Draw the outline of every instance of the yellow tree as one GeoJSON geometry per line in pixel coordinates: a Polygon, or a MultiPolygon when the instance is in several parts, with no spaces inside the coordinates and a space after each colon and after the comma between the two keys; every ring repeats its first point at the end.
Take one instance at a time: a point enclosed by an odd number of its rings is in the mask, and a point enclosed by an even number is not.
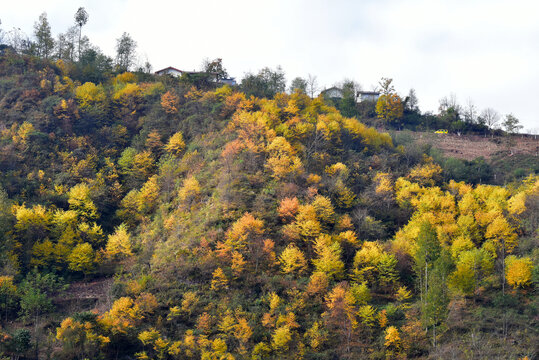
{"type": "Polygon", "coordinates": [[[532,277],[533,263],[530,257],[517,258],[516,256],[508,256],[507,261],[506,276],[508,284],[516,288],[529,286],[532,282],[532,277]]]}
{"type": "Polygon", "coordinates": [[[388,349],[388,355],[390,356],[394,356],[400,351],[401,345],[401,340],[399,332],[397,328],[393,326],[390,326],[386,329],[385,334],[385,340],[384,344],[388,349]]]}
{"type": "Polygon", "coordinates": [[[228,288],[228,280],[223,270],[219,267],[213,273],[213,278],[211,281],[211,289],[215,291],[217,291],[224,290],[228,288]]]}
{"type": "Polygon", "coordinates": [[[357,326],[357,322],[354,305],[355,299],[348,289],[348,284],[344,282],[337,285],[326,297],[326,305],[327,311],[322,314],[325,321],[326,327],[330,332],[334,331],[339,337],[341,345],[340,347],[341,352],[346,354],[350,352],[353,335],[353,331],[357,326]]]}
{"type": "Polygon", "coordinates": [[[505,293],[506,271],[506,267],[505,260],[506,256],[512,252],[518,243],[518,238],[513,227],[508,222],[503,216],[498,214],[490,223],[486,229],[485,236],[494,246],[497,249],[502,260],[502,293],[505,293]]]}
{"type": "Polygon", "coordinates": [[[68,202],[70,205],[70,209],[76,211],[79,217],[88,220],[94,220],[98,218],[97,208],[90,196],[90,189],[88,185],[84,183],[79,183],[71,188],[68,195],[69,195],[68,202]]]}
{"type": "Polygon", "coordinates": [[[157,199],[159,195],[159,188],[158,179],[157,175],[153,175],[155,176],[150,177],[137,194],[137,205],[138,211],[144,214],[147,214],[152,211],[155,206],[157,199]]]}
{"type": "Polygon", "coordinates": [[[141,296],[134,300],[129,297],[123,297],[116,300],[109,311],[104,313],[100,318],[101,323],[111,330],[114,333],[120,333],[125,334],[135,330],[135,326],[140,323],[140,321],[144,319],[145,315],[150,314],[154,311],[157,306],[157,303],[153,295],[147,296],[150,294],[141,294],[141,296]]]}
{"type": "Polygon", "coordinates": [[[77,244],[68,257],[67,262],[68,260],[69,269],[75,271],[83,272],[85,275],[90,273],[94,270],[96,263],[95,253],[92,246],[88,243],[77,244]]]}
{"type": "Polygon", "coordinates": [[[31,252],[33,247],[37,239],[44,239],[48,237],[51,223],[51,214],[46,208],[41,205],[35,205],[31,208],[28,208],[24,205],[14,205],[12,208],[12,212],[15,216],[16,222],[14,226],[14,232],[16,255],[18,258],[16,262],[20,261],[23,267],[29,265],[31,252]]]}
{"type": "Polygon", "coordinates": [[[316,212],[317,219],[325,225],[329,226],[334,224],[335,220],[335,212],[332,204],[330,198],[323,196],[319,195],[315,197],[315,198],[312,204],[316,212]]]}
{"type": "Polygon", "coordinates": [[[102,85],[96,85],[91,82],[86,82],[85,84],[78,86],[75,90],[75,97],[78,101],[79,105],[82,109],[86,109],[93,106],[103,106],[103,104],[106,99],[106,94],[104,89],[102,85]]]}
{"type": "Polygon", "coordinates": [[[185,143],[183,137],[183,135],[181,131],[180,131],[175,133],[175,134],[171,136],[168,142],[165,146],[165,150],[175,157],[179,156],[185,148],[185,143]]]}
{"type": "Polygon", "coordinates": [[[324,328],[322,321],[315,321],[311,327],[305,332],[304,336],[309,342],[309,344],[314,351],[318,351],[323,345],[327,340],[328,336],[327,332],[324,328]]]}
{"type": "Polygon", "coordinates": [[[156,130],[152,130],[148,135],[145,142],[145,145],[147,149],[154,153],[159,153],[162,148],[163,148],[163,144],[161,140],[161,136],[159,132],[156,130]]]}
{"type": "Polygon", "coordinates": [[[125,257],[133,255],[131,242],[130,235],[127,230],[127,226],[123,223],[117,227],[115,233],[108,236],[108,239],[105,252],[108,257],[113,258],[118,258],[125,257]]]}
{"type": "Polygon", "coordinates": [[[272,341],[271,343],[272,347],[277,353],[282,354],[288,352],[290,343],[292,339],[292,333],[290,328],[287,324],[278,328],[276,328],[272,336],[272,341]]]}
{"type": "Polygon", "coordinates": [[[174,90],[169,90],[161,96],[161,105],[164,111],[169,114],[175,114],[178,112],[179,102],[179,98],[176,94],[174,90]]]}
{"type": "Polygon", "coordinates": [[[188,176],[184,181],[182,186],[178,192],[178,197],[181,202],[189,205],[196,200],[199,196],[201,191],[200,184],[194,176],[188,176]]]}
{"type": "Polygon", "coordinates": [[[401,99],[398,95],[394,93],[381,95],[377,101],[375,110],[378,118],[388,123],[393,123],[398,119],[402,118],[403,114],[403,104],[401,99]]]}
{"type": "Polygon", "coordinates": [[[262,220],[255,218],[251,213],[245,213],[242,217],[235,222],[227,232],[224,247],[226,252],[237,251],[243,254],[248,259],[255,262],[255,272],[258,267],[262,257],[267,255],[265,247],[265,242],[263,237],[264,233],[264,223],[262,220]]]}
{"type": "Polygon", "coordinates": [[[300,159],[295,155],[295,151],[285,138],[280,136],[273,139],[273,140],[267,148],[270,158],[267,160],[266,167],[272,171],[272,175],[275,179],[279,180],[284,178],[290,174],[299,173],[302,171],[302,164],[300,159]]]}
{"type": "Polygon", "coordinates": [[[288,274],[292,273],[296,273],[300,274],[306,270],[307,266],[307,262],[304,255],[302,251],[292,244],[289,244],[283,251],[279,257],[279,260],[281,264],[281,269],[283,273],[288,274]]]}
{"type": "Polygon", "coordinates": [[[338,242],[332,242],[331,237],[327,235],[322,235],[315,241],[314,249],[317,256],[312,262],[316,269],[316,271],[324,273],[331,279],[337,279],[342,276],[344,268],[344,264],[341,259],[341,254],[342,250],[338,242]]]}

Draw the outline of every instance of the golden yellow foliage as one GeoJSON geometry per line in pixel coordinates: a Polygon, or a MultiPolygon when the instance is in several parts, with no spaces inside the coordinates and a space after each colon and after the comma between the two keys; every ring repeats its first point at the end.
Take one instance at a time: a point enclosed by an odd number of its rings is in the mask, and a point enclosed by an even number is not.
{"type": "Polygon", "coordinates": [[[66,346],[79,346],[83,349],[87,348],[90,349],[94,347],[100,347],[104,346],[110,342],[110,338],[99,334],[96,332],[95,325],[90,322],[79,322],[70,317],[68,317],[61,322],[60,327],[56,327],[56,338],[66,346]]]}
{"type": "Polygon", "coordinates": [[[214,271],[212,275],[213,277],[211,281],[211,289],[215,291],[217,291],[224,290],[228,288],[228,280],[223,270],[219,267],[214,271]]]}
{"type": "Polygon", "coordinates": [[[266,163],[266,167],[272,171],[272,176],[278,180],[282,179],[290,174],[298,174],[302,172],[302,164],[300,159],[295,155],[295,151],[285,138],[279,136],[274,138],[267,148],[270,157],[269,158],[266,163]]]}
{"type": "Polygon", "coordinates": [[[179,98],[176,94],[174,90],[169,90],[161,96],[161,105],[165,112],[169,114],[174,114],[178,112],[179,102],[179,98]]]}
{"type": "MultiPolygon", "coordinates": [[[[27,145],[28,140],[30,135],[35,132],[35,128],[34,128],[33,124],[26,121],[24,121],[18,128],[17,132],[12,136],[12,141],[16,144],[27,145]]],[[[13,131],[14,127],[16,130],[16,124],[14,124],[12,128],[13,131]]]]}
{"type": "Polygon", "coordinates": [[[127,83],[117,87],[113,95],[113,99],[117,101],[123,105],[127,105],[129,101],[131,101],[139,98],[142,94],[141,88],[137,84],[133,83],[127,83]]]}
{"type": "Polygon", "coordinates": [[[400,346],[401,340],[397,327],[391,326],[386,329],[385,334],[385,340],[384,345],[387,347],[392,347],[397,348],[400,346]]]}
{"type": "Polygon", "coordinates": [[[307,269],[307,262],[304,255],[302,251],[292,244],[289,244],[283,251],[279,257],[279,260],[281,264],[281,271],[286,274],[293,273],[301,273],[307,269]]]}
{"type": "Polygon", "coordinates": [[[80,183],[70,188],[68,196],[69,194],[68,202],[70,205],[70,209],[76,211],[79,217],[90,220],[98,219],[97,208],[90,196],[90,189],[88,185],[84,183],[80,183]]]}
{"type": "Polygon", "coordinates": [[[325,273],[330,279],[339,278],[343,275],[344,267],[344,263],[340,260],[342,250],[338,242],[334,242],[332,243],[330,239],[328,240],[326,236],[320,236],[316,241],[314,245],[314,249],[317,256],[312,262],[316,269],[316,271],[325,273]]]}
{"type": "Polygon", "coordinates": [[[149,328],[151,329],[139,333],[138,338],[143,344],[143,345],[147,345],[151,344],[158,339],[161,335],[159,331],[158,331],[154,328],[149,328]]]}
{"type": "Polygon", "coordinates": [[[323,272],[314,272],[310,277],[309,282],[307,286],[306,291],[310,296],[321,295],[325,293],[329,285],[329,281],[327,275],[323,272]]]}
{"type": "Polygon", "coordinates": [[[401,98],[396,94],[393,93],[389,94],[384,94],[379,97],[375,107],[377,117],[389,123],[392,123],[399,119],[403,116],[403,104],[401,98]]]}
{"type": "Polygon", "coordinates": [[[272,336],[272,340],[271,344],[273,349],[278,352],[281,353],[288,351],[290,342],[291,342],[292,338],[290,327],[287,324],[278,328],[276,328],[272,336]]]}
{"type": "Polygon", "coordinates": [[[178,192],[178,199],[183,203],[190,203],[194,201],[199,197],[201,190],[200,185],[196,178],[192,176],[188,176],[184,181],[182,186],[178,192]]]}
{"type": "Polygon", "coordinates": [[[163,144],[161,140],[161,134],[156,130],[152,130],[147,136],[145,143],[145,145],[150,151],[155,152],[159,152],[160,149],[163,148],[163,144]]]}
{"type": "Polygon", "coordinates": [[[270,129],[268,125],[270,120],[266,113],[258,112],[252,112],[240,111],[235,113],[228,125],[228,130],[236,132],[237,136],[237,139],[243,148],[255,154],[262,153],[266,150],[267,146],[272,142],[275,136],[275,130],[270,129]]]}
{"type": "Polygon", "coordinates": [[[67,260],[70,270],[83,272],[85,274],[91,273],[94,269],[96,264],[96,256],[92,246],[88,243],[77,244],[68,257],[67,260]]]}
{"type": "Polygon", "coordinates": [[[356,196],[347,186],[346,187],[340,178],[336,183],[335,188],[335,196],[336,204],[339,208],[344,209],[349,209],[355,204],[356,196]]]}
{"type": "Polygon", "coordinates": [[[340,162],[339,162],[327,167],[326,167],[325,171],[328,175],[333,176],[337,176],[346,178],[348,176],[349,172],[349,171],[346,165],[340,162]]]}
{"type": "Polygon", "coordinates": [[[393,186],[390,175],[389,173],[378,172],[373,179],[376,185],[376,190],[374,191],[378,194],[391,194],[393,191],[393,186]]]}
{"type": "Polygon", "coordinates": [[[332,204],[330,198],[323,196],[319,195],[315,197],[315,198],[312,204],[316,212],[316,218],[323,223],[328,224],[334,224],[335,220],[335,212],[332,204]]]}
{"type": "Polygon", "coordinates": [[[232,261],[231,266],[232,272],[235,277],[239,277],[244,270],[245,268],[246,261],[241,253],[234,251],[232,254],[232,261]]]}
{"type": "Polygon", "coordinates": [[[91,82],[87,82],[75,88],[75,98],[77,99],[79,106],[83,109],[89,108],[93,106],[103,106],[106,99],[106,94],[104,89],[102,85],[96,85],[91,82]]]}
{"type": "Polygon", "coordinates": [[[506,260],[506,278],[508,284],[515,288],[521,287],[522,288],[531,285],[533,263],[530,257],[517,258],[516,256],[509,256],[506,260]]]}
{"type": "Polygon", "coordinates": [[[144,314],[138,305],[129,297],[122,297],[114,302],[110,310],[102,315],[101,318],[102,323],[114,332],[121,333],[125,333],[130,330],[132,330],[135,325],[144,318],[144,314]]]}
{"type": "Polygon", "coordinates": [[[136,199],[138,211],[144,214],[148,213],[155,207],[157,198],[159,197],[159,185],[157,181],[158,179],[157,175],[153,175],[155,176],[150,177],[137,194],[137,199],[136,199]]]}
{"type": "Polygon", "coordinates": [[[432,186],[441,179],[442,169],[440,166],[432,162],[432,159],[428,159],[425,164],[416,166],[412,168],[408,176],[410,180],[423,186],[429,185],[432,186]]]}
{"type": "Polygon", "coordinates": [[[263,235],[264,231],[264,222],[261,220],[256,218],[249,213],[245,213],[240,219],[238,219],[226,233],[226,240],[225,244],[231,249],[239,250],[240,251],[246,248],[249,242],[263,235]]]}
{"type": "Polygon", "coordinates": [[[185,143],[183,139],[183,135],[182,132],[178,132],[173,135],[170,138],[165,148],[166,151],[175,156],[179,156],[185,148],[185,143]]]}
{"type": "Polygon", "coordinates": [[[323,328],[323,324],[319,321],[315,321],[311,327],[305,332],[304,337],[309,340],[310,347],[314,350],[319,350],[324,344],[327,340],[328,336],[327,331],[323,328]]]}
{"type": "Polygon", "coordinates": [[[108,236],[108,239],[105,252],[109,257],[113,258],[129,256],[133,255],[131,242],[130,235],[127,230],[127,226],[125,224],[121,224],[121,225],[117,227],[115,233],[108,236]]]}
{"type": "Polygon", "coordinates": [[[120,74],[119,74],[114,78],[113,83],[117,84],[118,83],[132,83],[136,82],[136,77],[134,73],[129,72],[125,72],[120,74]]]}
{"type": "Polygon", "coordinates": [[[358,324],[355,315],[355,299],[352,293],[348,289],[346,283],[339,283],[326,297],[325,302],[328,312],[322,315],[330,319],[340,322],[341,320],[345,320],[349,325],[349,327],[354,327],[358,324]]]}
{"type": "Polygon", "coordinates": [[[369,327],[373,327],[376,323],[376,319],[375,310],[371,305],[363,305],[359,307],[357,314],[361,320],[361,323],[365,326],[369,327]]]}

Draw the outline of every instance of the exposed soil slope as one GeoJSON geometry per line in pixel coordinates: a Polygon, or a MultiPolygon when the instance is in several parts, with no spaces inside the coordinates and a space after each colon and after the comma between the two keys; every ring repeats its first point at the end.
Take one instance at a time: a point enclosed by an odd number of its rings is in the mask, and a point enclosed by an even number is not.
{"type": "Polygon", "coordinates": [[[488,159],[500,152],[508,152],[508,156],[519,154],[538,155],[539,151],[539,137],[528,136],[494,137],[493,138],[476,135],[439,134],[422,132],[409,133],[415,137],[418,143],[427,143],[443,151],[444,155],[467,160],[472,160],[478,157],[482,157],[488,159]]]}

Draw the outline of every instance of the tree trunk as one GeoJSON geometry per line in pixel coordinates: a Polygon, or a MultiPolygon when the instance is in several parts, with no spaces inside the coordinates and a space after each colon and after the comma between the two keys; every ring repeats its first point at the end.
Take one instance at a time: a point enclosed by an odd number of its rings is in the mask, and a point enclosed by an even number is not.
{"type": "Polygon", "coordinates": [[[82,26],[79,26],[79,33],[78,50],[78,61],[80,61],[81,55],[81,34],[82,26]]]}
{"type": "Polygon", "coordinates": [[[504,297],[505,293],[505,242],[503,239],[502,252],[502,294],[504,297]]]}

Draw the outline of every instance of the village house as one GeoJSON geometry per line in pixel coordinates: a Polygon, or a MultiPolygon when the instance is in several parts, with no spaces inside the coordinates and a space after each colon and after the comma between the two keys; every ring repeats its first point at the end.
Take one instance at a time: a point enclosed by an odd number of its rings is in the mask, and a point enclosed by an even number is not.
{"type": "MultiPolygon", "coordinates": [[[[179,77],[185,74],[190,75],[205,74],[204,72],[190,71],[186,71],[178,69],[170,66],[163,69],[156,71],[155,74],[161,76],[166,75],[170,75],[174,77],[179,77]]],[[[232,86],[237,85],[235,78],[231,77],[227,78],[222,78],[218,79],[217,73],[207,73],[212,77],[212,81],[222,84],[226,84],[232,86]]]]}
{"type": "Polygon", "coordinates": [[[357,100],[358,98],[358,102],[368,101],[375,102],[377,101],[380,95],[380,93],[375,91],[360,91],[359,90],[357,100]]]}
{"type": "MultiPolygon", "coordinates": [[[[368,101],[375,102],[379,99],[380,93],[375,91],[358,91],[356,95],[356,99],[358,103],[368,101]]],[[[343,90],[340,88],[334,86],[324,90],[320,93],[326,98],[341,99],[343,98],[343,90]]]]}
{"type": "Polygon", "coordinates": [[[155,75],[161,75],[159,76],[166,75],[171,75],[177,77],[181,76],[184,72],[184,71],[178,69],[170,66],[169,67],[159,70],[155,72],[155,75]]]}

